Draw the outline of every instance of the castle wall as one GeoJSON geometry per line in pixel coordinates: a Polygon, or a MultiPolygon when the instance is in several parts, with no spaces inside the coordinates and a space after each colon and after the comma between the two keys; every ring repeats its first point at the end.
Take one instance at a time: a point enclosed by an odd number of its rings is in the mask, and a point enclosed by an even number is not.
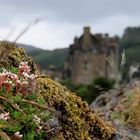
{"type": "Polygon", "coordinates": [[[115,80],[118,80],[119,64],[119,53],[117,48],[115,53],[113,52],[112,51],[108,57],[108,61],[106,62],[108,62],[107,67],[107,77],[115,80]]]}
{"type": "Polygon", "coordinates": [[[72,80],[74,84],[88,84],[92,83],[93,79],[99,76],[105,76],[106,63],[105,58],[105,54],[99,54],[92,52],[80,52],[75,53],[73,56],[69,57],[71,58],[70,62],[71,76],[71,80],[72,80]]]}
{"type": "Polygon", "coordinates": [[[74,84],[91,84],[94,79],[99,76],[103,76],[117,80],[118,80],[119,62],[119,56],[118,39],[115,37],[109,37],[109,35],[105,34],[107,35],[98,34],[94,35],[90,33],[90,28],[85,26],[83,34],[81,37],[75,39],[73,44],[70,47],[68,59],[67,64],[67,68],[65,69],[68,69],[70,73],[70,78],[74,84]]]}

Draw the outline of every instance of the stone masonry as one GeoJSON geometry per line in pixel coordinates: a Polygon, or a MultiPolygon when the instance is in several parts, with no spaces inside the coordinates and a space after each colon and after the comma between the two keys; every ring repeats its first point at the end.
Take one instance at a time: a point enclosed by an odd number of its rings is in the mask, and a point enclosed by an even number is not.
{"type": "Polygon", "coordinates": [[[77,37],[74,38],[74,43],[70,45],[69,50],[69,55],[66,61],[65,66],[65,72],[67,76],[71,79],[73,83],[77,85],[80,84],[90,84],[93,80],[94,79],[99,76],[103,76],[117,80],[118,75],[119,59],[119,52],[118,41],[119,41],[118,37],[111,37],[110,38],[108,34],[97,34],[93,35],[90,31],[90,27],[84,27],[84,29],[83,33],[79,38],[77,37]]]}

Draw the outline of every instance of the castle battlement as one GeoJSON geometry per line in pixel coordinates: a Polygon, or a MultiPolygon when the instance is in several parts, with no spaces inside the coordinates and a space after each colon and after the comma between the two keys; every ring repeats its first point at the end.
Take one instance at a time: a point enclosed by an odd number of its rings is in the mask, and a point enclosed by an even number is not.
{"type": "Polygon", "coordinates": [[[83,34],[79,37],[75,37],[74,39],[74,43],[69,46],[69,55],[67,61],[67,67],[64,69],[69,71],[69,76],[74,83],[77,84],[90,84],[93,80],[95,78],[98,76],[104,76],[109,77],[115,79],[117,79],[118,69],[118,63],[119,55],[118,41],[119,41],[117,37],[110,37],[109,34],[102,34],[100,33],[96,34],[92,34],[91,31],[90,27],[84,27],[83,30],[83,34]]]}

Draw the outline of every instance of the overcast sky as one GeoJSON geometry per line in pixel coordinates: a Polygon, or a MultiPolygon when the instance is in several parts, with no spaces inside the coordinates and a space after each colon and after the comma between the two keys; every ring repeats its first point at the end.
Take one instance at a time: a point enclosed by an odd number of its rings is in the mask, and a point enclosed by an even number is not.
{"type": "Polygon", "coordinates": [[[90,26],[93,34],[101,32],[102,33],[109,33],[111,36],[116,35],[122,36],[124,29],[128,26],[140,26],[140,0],[0,0],[0,39],[6,39],[12,41],[14,41],[21,31],[35,19],[39,17],[41,18],[46,17],[46,18],[37,24],[31,27],[18,41],[19,42],[33,45],[47,49],[50,49],[67,47],[73,42],[73,38],[82,34],[84,26],[90,26]]]}

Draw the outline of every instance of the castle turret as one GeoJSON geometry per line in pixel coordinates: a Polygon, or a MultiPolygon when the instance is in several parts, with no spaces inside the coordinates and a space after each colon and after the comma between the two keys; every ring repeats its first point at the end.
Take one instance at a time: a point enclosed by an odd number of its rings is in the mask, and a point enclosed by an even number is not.
{"type": "Polygon", "coordinates": [[[91,43],[91,38],[90,27],[84,27],[83,38],[83,48],[85,49],[89,47],[91,43]]]}

